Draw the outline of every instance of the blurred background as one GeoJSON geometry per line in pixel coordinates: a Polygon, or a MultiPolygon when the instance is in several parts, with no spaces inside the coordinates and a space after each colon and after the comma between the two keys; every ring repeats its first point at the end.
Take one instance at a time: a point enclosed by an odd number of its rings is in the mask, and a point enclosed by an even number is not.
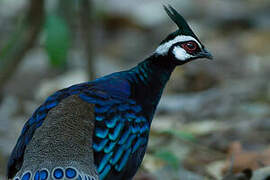
{"type": "Polygon", "coordinates": [[[7,160],[24,124],[34,111],[49,95],[58,90],[77,83],[88,81],[113,72],[127,69],[132,67],[152,53],[161,41],[170,33],[176,30],[176,26],[168,17],[163,9],[161,4],[170,4],[186,18],[194,31],[214,56],[214,61],[204,60],[199,60],[177,68],[173,74],[167,86],[152,124],[152,129],[148,150],[141,167],[135,178],[136,180],[187,179],[230,179],[242,177],[250,178],[252,172],[254,178],[260,180],[270,172],[270,145],[270,80],[270,0],[170,0],[48,0],[0,0],[0,179],[4,179],[7,160]]]}

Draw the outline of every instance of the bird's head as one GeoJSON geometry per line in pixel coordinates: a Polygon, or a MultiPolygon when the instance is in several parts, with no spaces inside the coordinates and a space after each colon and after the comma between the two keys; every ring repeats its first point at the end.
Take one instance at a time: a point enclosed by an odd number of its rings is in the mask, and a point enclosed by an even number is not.
{"type": "Polygon", "coordinates": [[[165,5],[164,8],[167,13],[171,19],[175,22],[179,29],[173,33],[170,34],[166,39],[162,41],[158,48],[157,48],[155,52],[157,56],[158,55],[172,57],[168,59],[172,59],[175,63],[180,65],[195,59],[200,58],[205,58],[212,59],[213,57],[210,53],[204,46],[193,32],[185,20],[175,9],[170,6],[166,7],[165,5]]]}

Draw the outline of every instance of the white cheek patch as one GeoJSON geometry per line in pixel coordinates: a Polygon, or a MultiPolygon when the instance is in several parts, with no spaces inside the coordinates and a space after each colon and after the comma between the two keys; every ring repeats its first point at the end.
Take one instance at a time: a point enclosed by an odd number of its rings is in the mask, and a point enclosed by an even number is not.
{"type": "Polygon", "coordinates": [[[172,50],[174,51],[172,51],[176,59],[180,61],[184,61],[189,59],[193,57],[195,57],[189,54],[182,48],[178,46],[177,46],[172,50]]]}
{"type": "Polygon", "coordinates": [[[173,39],[165,43],[160,45],[156,50],[155,53],[159,54],[160,55],[165,55],[167,54],[169,50],[172,45],[179,42],[190,41],[194,41],[198,44],[200,48],[202,48],[200,43],[194,38],[190,36],[182,35],[178,35],[180,36],[177,36],[173,39]]]}

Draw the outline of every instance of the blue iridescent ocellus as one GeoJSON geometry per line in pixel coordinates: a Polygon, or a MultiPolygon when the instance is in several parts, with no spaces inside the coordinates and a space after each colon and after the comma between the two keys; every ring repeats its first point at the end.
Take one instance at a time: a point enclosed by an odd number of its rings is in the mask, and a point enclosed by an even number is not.
{"type": "Polygon", "coordinates": [[[129,70],[114,73],[97,79],[93,81],[75,85],[58,91],[52,95],[34,112],[32,116],[25,124],[15,147],[13,150],[8,163],[8,178],[27,180],[32,179],[36,180],[43,179],[75,179],[128,180],[133,178],[141,163],[146,150],[149,134],[151,122],[165,85],[169,79],[171,74],[175,67],[199,58],[205,58],[212,59],[211,55],[192,31],[182,16],[176,12],[177,11],[170,6],[164,8],[169,16],[177,25],[179,29],[175,32],[169,35],[148,58],[129,70]]]}

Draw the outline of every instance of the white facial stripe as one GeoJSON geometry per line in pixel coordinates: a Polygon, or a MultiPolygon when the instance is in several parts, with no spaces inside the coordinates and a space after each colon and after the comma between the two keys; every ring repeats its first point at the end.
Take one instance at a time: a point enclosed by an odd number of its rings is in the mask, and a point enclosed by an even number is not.
{"type": "Polygon", "coordinates": [[[166,55],[167,54],[169,50],[172,45],[179,42],[190,41],[194,41],[198,44],[200,48],[202,48],[200,43],[194,38],[190,36],[182,35],[178,35],[180,36],[176,36],[173,40],[171,40],[165,43],[160,45],[156,50],[155,52],[158,54],[162,55],[166,55]]]}
{"type": "Polygon", "coordinates": [[[175,46],[177,47],[174,47],[173,52],[174,55],[177,60],[184,61],[193,57],[195,57],[191,55],[186,52],[183,48],[179,47],[175,46]]]}

